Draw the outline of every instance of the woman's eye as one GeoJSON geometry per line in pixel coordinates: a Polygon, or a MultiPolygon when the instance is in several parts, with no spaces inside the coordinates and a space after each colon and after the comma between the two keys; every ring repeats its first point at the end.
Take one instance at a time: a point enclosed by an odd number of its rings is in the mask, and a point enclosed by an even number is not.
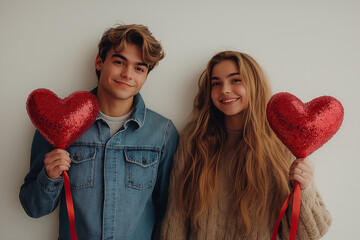
{"type": "Polygon", "coordinates": [[[234,79],[233,81],[234,83],[241,82],[241,79],[234,79]]]}
{"type": "Polygon", "coordinates": [[[211,82],[211,87],[218,86],[220,84],[217,82],[213,82],[212,84],[211,82]]]}

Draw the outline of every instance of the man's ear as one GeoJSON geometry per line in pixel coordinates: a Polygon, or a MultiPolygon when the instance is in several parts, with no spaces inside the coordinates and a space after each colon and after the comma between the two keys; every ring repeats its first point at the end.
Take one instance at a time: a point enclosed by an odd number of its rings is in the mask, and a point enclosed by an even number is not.
{"type": "Polygon", "coordinates": [[[96,57],[95,64],[96,70],[101,71],[102,67],[102,63],[103,63],[101,58],[98,54],[96,57]]]}

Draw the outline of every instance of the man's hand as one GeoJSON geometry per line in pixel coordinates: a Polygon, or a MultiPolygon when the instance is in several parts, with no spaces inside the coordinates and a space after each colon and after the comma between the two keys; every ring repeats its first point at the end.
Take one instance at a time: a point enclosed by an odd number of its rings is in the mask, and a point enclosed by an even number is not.
{"type": "Polygon", "coordinates": [[[63,171],[65,171],[69,170],[71,161],[70,156],[68,152],[62,149],[54,149],[54,150],[46,154],[45,157],[44,161],[45,167],[46,172],[49,178],[54,179],[55,179],[59,178],[63,171]]]}

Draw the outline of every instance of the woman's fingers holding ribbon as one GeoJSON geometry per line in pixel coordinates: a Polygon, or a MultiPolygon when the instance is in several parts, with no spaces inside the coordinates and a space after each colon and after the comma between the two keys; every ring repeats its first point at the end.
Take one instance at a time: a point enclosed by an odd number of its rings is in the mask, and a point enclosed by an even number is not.
{"type": "Polygon", "coordinates": [[[289,179],[294,187],[297,181],[300,185],[300,189],[305,189],[312,180],[314,173],[313,168],[309,161],[305,158],[298,158],[291,164],[289,174],[289,179]]]}
{"type": "Polygon", "coordinates": [[[46,172],[49,178],[53,179],[57,179],[61,175],[63,171],[65,171],[69,170],[71,161],[70,157],[68,152],[62,149],[54,149],[54,150],[50,152],[45,155],[44,163],[46,172]]]}

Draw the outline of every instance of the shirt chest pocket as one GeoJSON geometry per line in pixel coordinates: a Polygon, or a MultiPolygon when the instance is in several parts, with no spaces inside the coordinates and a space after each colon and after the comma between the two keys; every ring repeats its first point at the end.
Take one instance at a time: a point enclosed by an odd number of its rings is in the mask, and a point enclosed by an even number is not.
{"type": "Polygon", "coordinates": [[[92,187],[94,182],[94,163],[96,152],[96,148],[87,146],[72,146],[67,150],[70,154],[71,166],[68,172],[71,188],[76,189],[92,187]]]}
{"type": "Polygon", "coordinates": [[[148,188],[154,185],[156,179],[157,173],[157,169],[159,158],[159,151],[143,150],[125,150],[124,152],[126,163],[125,161],[126,181],[125,183],[127,188],[128,187],[140,190],[148,188]]]}

